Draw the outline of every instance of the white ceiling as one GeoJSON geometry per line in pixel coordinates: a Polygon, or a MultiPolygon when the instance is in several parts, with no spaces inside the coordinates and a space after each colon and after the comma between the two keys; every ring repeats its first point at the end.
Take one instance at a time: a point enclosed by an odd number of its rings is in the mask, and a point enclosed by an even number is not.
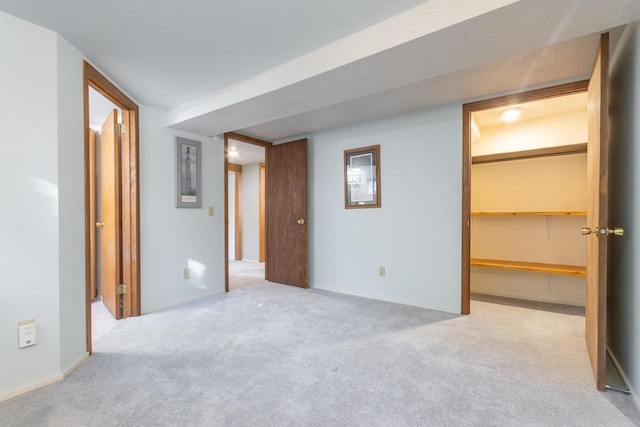
{"type": "Polygon", "coordinates": [[[263,163],[265,160],[265,150],[263,147],[238,141],[231,138],[228,140],[229,144],[229,151],[237,151],[238,155],[235,157],[229,157],[229,162],[242,165],[247,165],[259,163],[263,163]]]}
{"type": "Polygon", "coordinates": [[[491,126],[505,124],[502,116],[505,111],[511,109],[516,109],[520,111],[519,121],[529,120],[582,110],[586,112],[588,104],[588,94],[585,92],[575,94],[562,96],[524,103],[495,108],[474,112],[472,115],[473,119],[480,128],[491,126]]]}
{"type": "Polygon", "coordinates": [[[110,113],[115,109],[119,111],[118,116],[118,121],[121,122],[120,108],[114,104],[98,92],[91,87],[89,87],[89,127],[97,132],[101,132],[102,125],[110,113]]]}
{"type": "Polygon", "coordinates": [[[237,82],[353,33],[424,2],[419,0],[201,0],[160,1],[154,0],[113,0],[109,2],[90,0],[0,0],[0,10],[56,31],[81,51],[100,69],[121,85],[140,103],[166,109],[171,108],[237,82]]]}
{"type": "Polygon", "coordinates": [[[169,109],[170,126],[209,136],[235,130],[271,141],[450,103],[470,100],[587,77],[591,69],[598,40],[598,33],[640,19],[640,0],[399,0],[276,0],[268,2],[252,0],[157,2],[150,0],[117,0],[110,4],[114,12],[100,11],[101,4],[93,0],[0,0],[0,10],[58,31],[139,103],[169,109]]]}

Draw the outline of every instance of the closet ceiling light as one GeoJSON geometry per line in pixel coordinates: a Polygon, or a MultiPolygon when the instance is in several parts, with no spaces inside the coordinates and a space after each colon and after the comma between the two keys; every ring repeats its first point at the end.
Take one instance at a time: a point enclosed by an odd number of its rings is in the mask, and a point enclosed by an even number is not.
{"type": "Polygon", "coordinates": [[[232,149],[228,152],[229,157],[236,157],[238,156],[238,152],[232,149]]]}
{"type": "Polygon", "coordinates": [[[516,120],[520,117],[521,113],[521,110],[515,109],[509,109],[504,112],[501,117],[503,121],[508,122],[512,122],[516,120]]]}

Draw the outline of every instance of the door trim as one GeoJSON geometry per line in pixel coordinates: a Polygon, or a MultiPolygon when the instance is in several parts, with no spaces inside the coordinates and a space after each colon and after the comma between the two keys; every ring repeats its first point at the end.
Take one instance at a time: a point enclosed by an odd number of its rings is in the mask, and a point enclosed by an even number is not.
{"type": "Polygon", "coordinates": [[[258,146],[263,147],[267,149],[273,145],[272,143],[267,141],[233,132],[228,132],[224,134],[224,213],[225,235],[224,242],[225,246],[224,253],[225,279],[225,292],[229,292],[229,235],[228,188],[228,174],[230,170],[230,164],[228,155],[229,139],[232,139],[258,146]]]}
{"type": "Polygon", "coordinates": [[[91,333],[91,250],[89,246],[90,236],[95,227],[90,221],[90,196],[91,190],[89,137],[89,88],[90,86],[123,110],[123,122],[129,135],[128,146],[123,147],[120,160],[121,169],[129,173],[123,173],[121,192],[122,214],[122,266],[123,282],[128,285],[125,297],[123,317],[139,316],[141,312],[140,293],[140,236],[139,171],[139,108],[136,104],[104,76],[86,61],[83,61],[84,142],[85,224],[85,257],[86,343],[87,353],[92,353],[91,333]]]}
{"type": "Polygon", "coordinates": [[[461,314],[470,314],[470,273],[471,269],[470,262],[470,242],[471,200],[471,164],[472,160],[471,151],[471,116],[473,112],[514,104],[539,100],[588,91],[589,79],[570,83],[513,94],[489,99],[463,104],[463,129],[462,152],[463,156],[462,163],[462,244],[461,265],[462,269],[461,276],[461,314]]]}

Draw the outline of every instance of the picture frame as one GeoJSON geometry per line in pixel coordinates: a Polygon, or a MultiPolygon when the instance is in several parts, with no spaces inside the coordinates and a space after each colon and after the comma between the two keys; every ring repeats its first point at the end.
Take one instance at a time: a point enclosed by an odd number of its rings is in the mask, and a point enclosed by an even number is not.
{"type": "Polygon", "coordinates": [[[202,208],[202,142],[179,137],[176,137],[176,159],[177,163],[176,186],[176,208],[202,208]]]}
{"type": "Polygon", "coordinates": [[[371,146],[344,150],[344,179],[345,201],[345,209],[372,208],[381,208],[380,157],[380,145],[375,145],[371,146]]]}

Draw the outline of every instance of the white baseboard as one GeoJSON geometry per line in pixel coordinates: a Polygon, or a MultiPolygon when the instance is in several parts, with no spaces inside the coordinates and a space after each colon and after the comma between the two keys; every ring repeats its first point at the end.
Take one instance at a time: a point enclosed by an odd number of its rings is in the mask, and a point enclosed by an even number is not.
{"type": "Polygon", "coordinates": [[[88,352],[86,352],[62,372],[62,377],[65,378],[69,375],[78,367],[87,360],[90,356],[88,352]]]}
{"type": "Polygon", "coordinates": [[[394,298],[367,293],[347,291],[342,289],[327,287],[319,285],[314,285],[310,288],[321,290],[365,298],[389,302],[405,305],[422,308],[446,312],[456,314],[460,314],[460,309],[452,310],[453,309],[432,305],[420,304],[412,301],[394,298]]]}
{"type": "Polygon", "coordinates": [[[180,305],[199,300],[200,299],[223,293],[225,292],[224,289],[220,291],[213,291],[199,296],[188,298],[182,300],[174,301],[168,304],[147,309],[146,308],[141,311],[142,314],[147,314],[153,312],[170,308],[180,305]]]}
{"type": "Polygon", "coordinates": [[[607,348],[607,352],[611,357],[614,364],[620,373],[627,386],[628,387],[634,403],[640,412],[640,396],[633,387],[630,382],[628,377],[625,372],[622,368],[618,360],[608,345],[607,348]]]}
{"type": "Polygon", "coordinates": [[[43,379],[0,395],[0,402],[2,402],[24,394],[37,389],[44,387],[59,381],[65,378],[70,374],[89,357],[89,353],[84,353],[79,359],[74,362],[65,370],[60,374],[43,379]]]}

